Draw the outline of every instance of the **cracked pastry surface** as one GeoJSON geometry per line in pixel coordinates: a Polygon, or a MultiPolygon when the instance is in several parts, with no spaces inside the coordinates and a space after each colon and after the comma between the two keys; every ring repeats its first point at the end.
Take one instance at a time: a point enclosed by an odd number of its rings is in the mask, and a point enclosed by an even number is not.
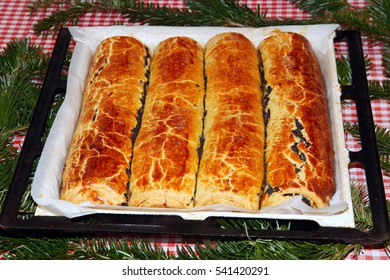
{"type": "Polygon", "coordinates": [[[254,210],[259,209],[259,195],[263,181],[264,173],[263,153],[264,145],[264,126],[262,110],[260,83],[259,61],[255,47],[245,36],[237,33],[230,32],[217,35],[209,40],[205,48],[205,71],[207,82],[205,104],[206,114],[204,124],[204,146],[198,174],[195,206],[203,206],[213,204],[224,204],[254,210]]]}
{"type": "Polygon", "coordinates": [[[199,158],[198,153],[202,131],[202,120],[204,112],[203,100],[204,96],[203,49],[196,41],[187,37],[173,37],[161,42],[155,49],[151,64],[151,77],[145,104],[141,127],[135,143],[134,154],[131,167],[130,195],[129,206],[172,208],[188,208],[193,206],[193,202],[199,158]]]}
{"type": "Polygon", "coordinates": [[[324,83],[316,57],[308,40],[301,35],[295,33],[276,31],[271,36],[261,42],[259,46],[265,82],[264,93],[264,113],[266,125],[266,148],[265,152],[266,168],[266,181],[261,199],[261,207],[272,205],[277,205],[294,195],[301,195],[306,203],[318,208],[327,206],[335,191],[334,174],[334,158],[328,108],[324,83]]]}
{"type": "Polygon", "coordinates": [[[134,38],[125,36],[115,36],[102,41],[98,46],[94,54],[86,83],[80,117],[73,136],[63,172],[60,198],[75,203],[80,203],[86,201],[96,204],[117,205],[127,204],[127,193],[129,177],[128,173],[129,163],[132,152],[132,144],[139,111],[142,105],[142,100],[147,81],[147,74],[150,57],[147,48],[140,42],[134,38]]]}

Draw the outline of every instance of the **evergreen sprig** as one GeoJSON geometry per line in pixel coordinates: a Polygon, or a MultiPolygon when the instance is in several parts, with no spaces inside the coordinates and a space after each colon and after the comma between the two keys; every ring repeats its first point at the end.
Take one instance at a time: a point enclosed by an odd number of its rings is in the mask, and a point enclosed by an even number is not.
{"type": "Polygon", "coordinates": [[[181,9],[158,5],[152,2],[148,3],[141,1],[131,0],[127,1],[117,0],[84,1],[80,0],[64,0],[60,2],[55,0],[41,0],[32,2],[29,7],[32,14],[49,8],[58,7],[50,16],[44,18],[34,25],[34,29],[37,34],[47,33],[51,31],[56,32],[60,27],[72,24],[76,24],[86,13],[120,13],[131,23],[137,23],[153,25],[176,26],[219,26],[260,27],[276,25],[299,24],[308,24],[318,22],[314,19],[305,20],[281,19],[271,19],[266,15],[266,11],[262,13],[259,6],[254,10],[236,0],[190,0],[186,1],[186,8],[181,9]]]}
{"type": "Polygon", "coordinates": [[[290,0],[290,3],[294,4],[300,9],[307,12],[309,14],[314,17],[322,18],[326,17],[326,14],[330,12],[343,11],[349,9],[351,9],[351,7],[346,0],[294,0],[290,0]]]}
{"type": "Polygon", "coordinates": [[[357,8],[348,3],[346,0],[291,0],[289,1],[301,9],[324,22],[330,22],[337,23],[348,29],[358,29],[372,40],[383,42],[388,42],[390,26],[390,2],[387,0],[369,0],[365,8],[357,8]]]}
{"type": "Polygon", "coordinates": [[[380,81],[368,81],[369,88],[369,92],[371,100],[377,99],[386,100],[390,100],[390,80],[386,79],[388,80],[380,81]]]}
{"type": "Polygon", "coordinates": [[[167,251],[162,247],[147,240],[120,238],[57,238],[11,237],[5,236],[0,239],[0,252],[5,260],[27,260],[31,259],[42,260],[65,260],[69,259],[86,260],[183,260],[287,260],[344,259],[349,253],[360,250],[360,244],[349,244],[333,243],[321,244],[303,241],[257,240],[229,241],[219,241],[211,243],[177,246],[176,253],[167,251]]]}
{"type": "Polygon", "coordinates": [[[69,258],[74,259],[98,259],[105,260],[135,259],[148,260],[165,260],[174,258],[174,255],[167,252],[160,246],[153,244],[150,242],[139,239],[131,240],[124,238],[94,238],[90,239],[85,238],[73,240],[69,245],[67,249],[72,253],[68,253],[69,258]]]}
{"type": "MultiPolygon", "coordinates": [[[[40,20],[32,27],[37,35],[44,33],[47,35],[50,31],[56,34],[61,27],[69,25],[77,25],[82,16],[88,13],[120,13],[122,5],[118,4],[128,2],[126,1],[117,1],[113,0],[99,1],[81,1],[64,0],[60,1],[54,0],[39,0],[30,2],[29,9],[32,14],[37,13],[42,10],[46,10],[52,8],[55,10],[51,15],[40,20]]],[[[136,1],[128,1],[130,4],[136,1]]]]}
{"type": "Polygon", "coordinates": [[[259,239],[254,240],[233,241],[218,241],[213,244],[207,243],[203,245],[199,244],[193,246],[183,246],[177,249],[177,254],[179,259],[211,260],[313,260],[326,259],[330,260],[343,259],[351,252],[358,252],[361,247],[359,244],[346,244],[336,243],[320,244],[312,242],[302,241],[269,240],[259,239]]]}
{"type": "Polygon", "coordinates": [[[41,55],[42,49],[36,46],[32,46],[27,39],[22,40],[15,40],[11,41],[0,55],[0,127],[5,127],[11,130],[17,130],[24,129],[28,126],[31,114],[36,102],[40,89],[40,85],[43,80],[49,57],[48,55],[41,55]],[[27,110],[19,110],[24,107],[27,110]],[[30,59],[33,57],[37,59],[30,59]]]}
{"type": "Polygon", "coordinates": [[[34,25],[34,29],[37,34],[50,31],[57,31],[62,25],[75,24],[87,13],[120,13],[131,23],[135,22],[153,25],[181,25],[198,26],[202,25],[219,26],[243,26],[260,27],[274,25],[324,23],[334,22],[340,24],[346,28],[360,30],[372,39],[383,42],[388,41],[390,22],[390,5],[388,0],[370,0],[364,9],[354,7],[344,0],[289,0],[296,6],[312,15],[312,18],[301,20],[267,18],[266,12],[261,12],[260,5],[254,10],[250,9],[247,5],[236,0],[188,0],[184,9],[173,8],[156,4],[133,0],[126,1],[122,0],[107,0],[93,1],[71,0],[39,0],[31,2],[29,10],[33,13],[52,8],[57,8],[50,16],[44,18],[34,25]]]}
{"type": "Polygon", "coordinates": [[[382,49],[382,60],[384,68],[384,73],[387,78],[390,79],[390,39],[388,42],[384,42],[382,49]]]}
{"type": "Polygon", "coordinates": [[[164,25],[199,26],[258,26],[267,22],[268,22],[266,17],[258,12],[256,13],[243,3],[243,5],[239,5],[238,1],[230,0],[210,1],[202,0],[194,1],[190,0],[186,2],[187,8],[185,9],[174,9],[164,6],[160,6],[152,3],[141,5],[140,11],[130,11],[126,16],[130,22],[140,22],[147,23],[150,25],[164,25]],[[166,14],[170,15],[167,18],[166,14]]]}
{"type": "MultiPolygon", "coordinates": [[[[386,176],[390,176],[390,130],[386,128],[381,127],[375,124],[375,132],[378,150],[378,155],[379,153],[381,167],[383,171],[386,176]]],[[[360,136],[359,127],[357,123],[345,123],[345,128],[347,132],[348,132],[355,138],[360,142],[360,136]]]]}
{"type": "MultiPolygon", "coordinates": [[[[379,99],[386,100],[390,100],[390,80],[386,79],[388,80],[380,81],[372,80],[368,80],[368,90],[369,96],[371,100],[375,100],[379,99]]],[[[336,60],[337,71],[338,75],[338,80],[339,84],[344,86],[352,84],[352,78],[350,65],[348,57],[342,56],[336,60]]],[[[365,66],[366,66],[365,70],[368,76],[372,68],[372,62],[366,55],[365,60],[365,66]]]]}
{"type": "Polygon", "coordinates": [[[16,166],[18,152],[14,149],[12,140],[13,138],[13,133],[9,130],[4,127],[0,129],[0,214],[1,212],[1,205],[3,205],[7,191],[11,181],[11,177],[10,174],[12,174],[16,166]]]}
{"type": "MultiPolygon", "coordinates": [[[[366,186],[360,183],[354,183],[351,188],[352,195],[352,202],[354,206],[353,210],[354,210],[355,223],[357,228],[362,231],[368,231],[373,227],[372,214],[370,207],[367,190],[366,186]]],[[[387,204],[390,205],[390,203],[387,204]]]]}
{"type": "MultiPolygon", "coordinates": [[[[383,61],[386,77],[390,79],[390,51],[389,33],[390,27],[390,1],[382,0],[370,0],[365,8],[357,8],[351,5],[345,0],[289,0],[296,6],[312,15],[312,18],[300,20],[268,18],[266,11],[262,12],[260,6],[253,10],[244,3],[234,0],[188,0],[184,9],[173,8],[156,4],[133,0],[127,1],[117,0],[84,1],[80,0],[39,0],[31,2],[29,10],[33,13],[50,8],[56,9],[50,16],[44,18],[34,25],[34,29],[37,34],[47,34],[51,31],[56,33],[61,26],[77,24],[84,14],[91,13],[120,13],[131,23],[137,22],[142,24],[174,26],[233,26],[260,27],[276,25],[326,23],[332,22],[337,23],[348,29],[357,29],[361,31],[372,40],[383,42],[383,61]]],[[[371,98],[390,99],[390,90],[389,81],[369,81],[371,98]]]]}
{"type": "Polygon", "coordinates": [[[7,44],[7,46],[0,54],[0,156],[0,207],[4,199],[9,185],[11,181],[11,176],[15,167],[19,153],[18,149],[13,144],[14,137],[26,133],[40,90],[40,85],[42,84],[48,63],[49,55],[45,54],[40,47],[33,45],[26,39],[23,40],[14,40],[7,44]]]}

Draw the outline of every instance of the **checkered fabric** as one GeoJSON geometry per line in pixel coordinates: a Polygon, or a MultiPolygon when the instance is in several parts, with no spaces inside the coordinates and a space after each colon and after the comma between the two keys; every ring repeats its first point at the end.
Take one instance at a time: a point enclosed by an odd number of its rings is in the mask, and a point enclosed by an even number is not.
{"type": "MultiPolygon", "coordinates": [[[[6,47],[7,43],[15,39],[29,37],[32,43],[40,45],[44,50],[51,51],[54,45],[55,39],[51,37],[45,38],[35,35],[33,31],[33,25],[39,20],[51,14],[50,10],[31,15],[27,7],[30,1],[26,0],[12,1],[14,0],[0,0],[0,50],[6,47]]],[[[269,16],[275,18],[285,18],[304,19],[310,17],[304,12],[299,10],[287,0],[249,0],[247,1],[240,1],[253,9],[259,9],[261,13],[265,13],[269,16]]],[[[365,40],[363,45],[364,53],[372,60],[372,67],[367,77],[372,80],[384,80],[381,50],[380,46],[371,44],[365,40]]],[[[123,16],[119,14],[88,14],[83,17],[79,23],[80,26],[98,26],[111,25],[117,23],[124,23],[129,24],[123,16]]],[[[382,127],[390,128],[390,107],[387,101],[372,101],[372,107],[375,123],[382,127]]],[[[157,236],[147,239],[151,242],[161,246],[172,254],[177,253],[177,248],[186,245],[181,238],[166,236],[162,237],[157,236]]],[[[379,249],[366,247],[359,256],[351,254],[346,259],[363,259],[367,260],[378,259],[388,259],[388,257],[383,249],[379,249]]],[[[357,117],[354,105],[344,106],[343,113],[343,118],[345,122],[357,122],[357,117]]],[[[146,3],[152,2],[177,8],[185,8],[184,1],[173,0],[165,1],[153,1],[147,0],[146,3]]],[[[352,168],[350,172],[351,181],[364,182],[364,171],[359,168],[352,168]]],[[[359,150],[359,144],[350,136],[346,135],[347,148],[351,150],[359,150]]],[[[345,45],[341,44],[336,44],[337,55],[347,55],[347,49],[345,45]]],[[[390,178],[385,176],[384,177],[385,188],[387,199],[390,199],[390,178]]],[[[14,147],[20,149],[23,144],[24,137],[20,136],[16,136],[14,140],[14,147]]],[[[347,1],[357,7],[364,7],[368,2],[364,0],[347,1]]],[[[195,244],[187,244],[192,247],[195,244]]]]}

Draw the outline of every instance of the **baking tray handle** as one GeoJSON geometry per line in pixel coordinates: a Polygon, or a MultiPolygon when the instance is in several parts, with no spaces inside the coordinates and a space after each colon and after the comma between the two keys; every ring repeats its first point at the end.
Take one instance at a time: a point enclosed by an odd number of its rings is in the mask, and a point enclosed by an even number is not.
{"type": "Polygon", "coordinates": [[[335,40],[347,41],[348,48],[349,60],[352,78],[352,84],[347,86],[342,86],[342,98],[347,99],[351,99],[355,101],[358,120],[359,131],[361,144],[361,150],[357,151],[350,151],[350,164],[357,162],[362,164],[365,172],[368,194],[372,214],[373,229],[369,232],[376,240],[385,240],[389,237],[390,227],[383,181],[376,139],[375,128],[369,94],[368,83],[365,68],[365,63],[360,32],[351,30],[352,31],[345,31],[337,32],[335,40]]]}

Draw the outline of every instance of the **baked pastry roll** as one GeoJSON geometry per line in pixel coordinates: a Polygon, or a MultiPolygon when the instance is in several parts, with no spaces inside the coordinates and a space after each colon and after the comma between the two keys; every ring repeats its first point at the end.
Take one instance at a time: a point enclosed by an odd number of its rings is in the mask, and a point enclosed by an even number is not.
{"type": "Polygon", "coordinates": [[[204,122],[204,143],[197,181],[196,206],[202,206],[214,204],[223,204],[253,210],[259,209],[259,195],[264,177],[264,127],[260,81],[259,62],[255,46],[244,36],[238,33],[229,32],[216,35],[208,41],[205,47],[205,72],[207,80],[205,104],[206,114],[204,122]]]}
{"type": "Polygon", "coordinates": [[[295,195],[301,195],[306,203],[314,207],[323,207],[327,206],[335,191],[334,174],[334,154],[325,87],[318,62],[311,46],[306,38],[295,33],[276,31],[273,35],[262,41],[259,45],[264,76],[266,82],[264,98],[266,129],[266,182],[261,200],[261,207],[272,205],[277,205],[295,195]]]}
{"type": "Polygon", "coordinates": [[[204,111],[203,101],[204,97],[203,52],[201,45],[194,40],[186,37],[172,37],[161,42],[155,49],[152,60],[150,82],[145,104],[141,127],[135,143],[131,169],[130,194],[129,206],[172,208],[188,208],[193,206],[193,202],[199,159],[198,152],[202,130],[202,122],[204,111]]]}
{"type": "Polygon", "coordinates": [[[119,205],[127,204],[129,173],[129,164],[132,153],[132,146],[134,131],[138,124],[137,118],[142,106],[142,101],[147,83],[150,56],[147,47],[133,37],[117,36],[106,39],[99,44],[93,57],[86,83],[80,116],[71,142],[68,156],[66,160],[62,178],[62,186],[60,198],[75,203],[80,203],[86,201],[96,204],[119,205]]]}

